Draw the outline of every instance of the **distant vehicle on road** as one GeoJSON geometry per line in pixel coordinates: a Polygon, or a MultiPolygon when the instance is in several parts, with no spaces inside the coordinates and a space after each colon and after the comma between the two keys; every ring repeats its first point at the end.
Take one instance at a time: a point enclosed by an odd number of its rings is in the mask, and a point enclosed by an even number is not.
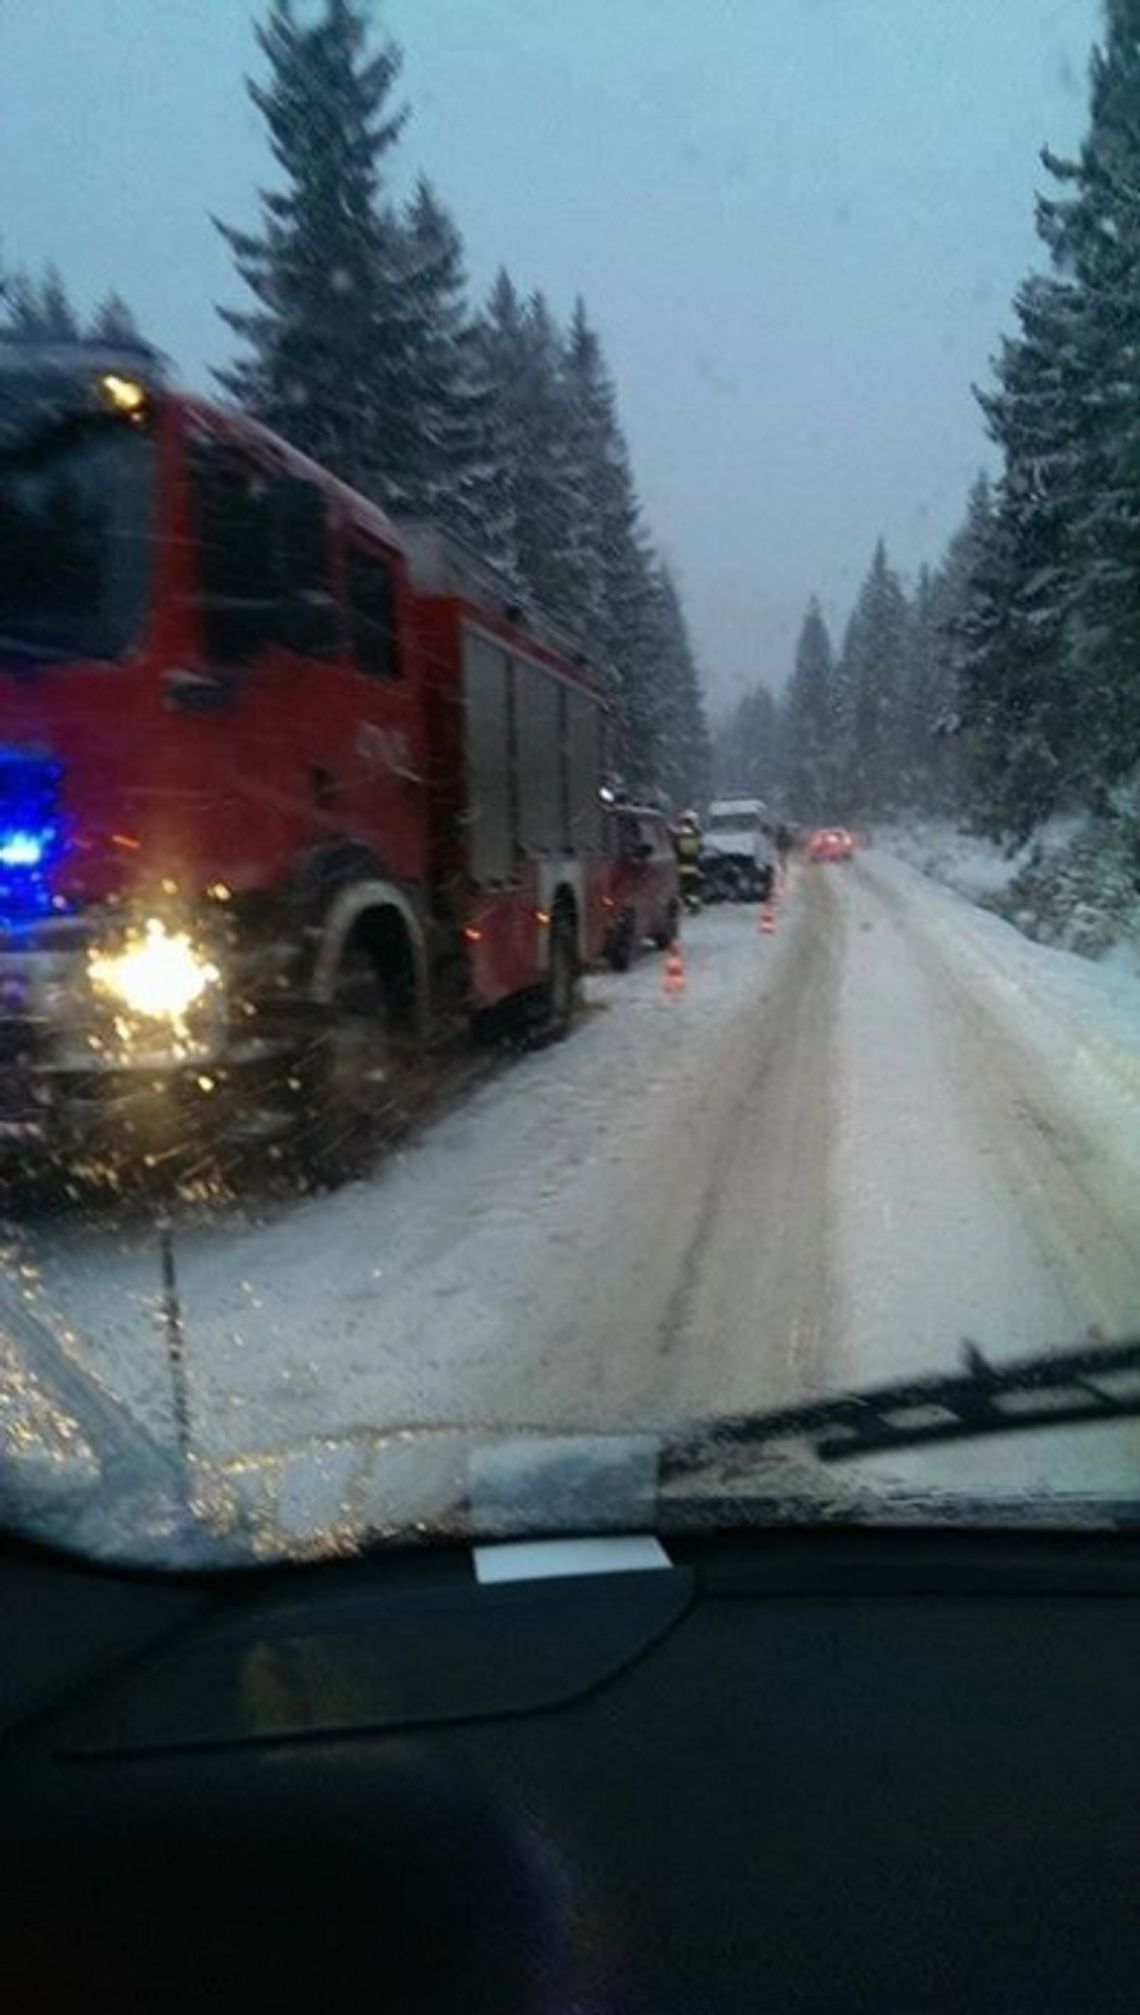
{"type": "Polygon", "coordinates": [[[705,898],[710,901],[766,900],[772,891],[775,860],[774,846],[765,826],[765,808],[761,800],[751,799],[721,799],[713,802],[704,826],[704,852],[702,861],[705,898]]]}
{"type": "Polygon", "coordinates": [[[649,938],[663,951],[676,937],[681,912],[678,867],[669,826],[664,814],[654,808],[622,805],[607,814],[607,849],[610,861],[604,904],[609,918],[603,950],[605,958],[614,971],[626,971],[641,945],[649,938]]]}
{"type": "Polygon", "coordinates": [[[809,838],[806,857],[812,862],[850,862],[854,856],[854,842],[850,833],[845,829],[833,827],[816,829],[809,838]]]}

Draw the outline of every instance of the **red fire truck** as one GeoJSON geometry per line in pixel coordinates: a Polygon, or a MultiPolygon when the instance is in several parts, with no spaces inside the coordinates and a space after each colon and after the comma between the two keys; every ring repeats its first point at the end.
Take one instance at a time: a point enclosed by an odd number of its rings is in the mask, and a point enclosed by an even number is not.
{"type": "Polygon", "coordinates": [[[599,679],[578,650],[518,604],[508,585],[476,557],[430,528],[397,529],[384,513],[250,420],[171,391],[147,359],[75,346],[49,352],[0,345],[0,1143],[63,1145],[181,1116],[186,1101],[286,1126],[319,1166],[350,1153],[409,1052],[459,1020],[511,1007],[561,1032],[570,1022],[579,972],[598,955],[605,929],[602,804],[608,722],[599,679]]]}

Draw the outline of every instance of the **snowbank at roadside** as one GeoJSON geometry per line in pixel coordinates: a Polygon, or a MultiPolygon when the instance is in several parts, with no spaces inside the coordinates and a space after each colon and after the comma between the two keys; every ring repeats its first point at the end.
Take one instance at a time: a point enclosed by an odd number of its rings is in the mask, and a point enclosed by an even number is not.
{"type": "MultiPolygon", "coordinates": [[[[1004,892],[1028,862],[1033,847],[1026,846],[1011,854],[990,839],[964,831],[951,819],[910,820],[876,829],[875,845],[974,902],[986,902],[1004,892]]],[[[1048,849],[1060,848],[1071,834],[1071,822],[1064,821],[1048,828],[1037,843],[1048,849]]]]}
{"type": "MultiPolygon", "coordinates": [[[[1140,973],[1124,970],[1119,963],[1103,963],[1030,941],[1011,922],[963,902],[955,891],[934,888],[914,911],[915,918],[935,940],[940,953],[986,1001],[1014,1038],[1033,1047],[1051,1073],[1089,1113],[1098,1139],[1111,1139],[1121,1159],[1140,1175],[1140,973]]],[[[878,880],[914,903],[916,870],[898,858],[890,844],[873,849],[866,864],[878,880]]]]}
{"type": "Polygon", "coordinates": [[[1136,824],[1125,808],[1099,819],[1068,817],[1052,820],[1012,854],[987,838],[961,831],[952,820],[913,820],[881,828],[875,837],[880,848],[983,907],[997,912],[1031,940],[1110,965],[1125,974],[1140,975],[1140,860],[1137,855],[1136,824]]]}

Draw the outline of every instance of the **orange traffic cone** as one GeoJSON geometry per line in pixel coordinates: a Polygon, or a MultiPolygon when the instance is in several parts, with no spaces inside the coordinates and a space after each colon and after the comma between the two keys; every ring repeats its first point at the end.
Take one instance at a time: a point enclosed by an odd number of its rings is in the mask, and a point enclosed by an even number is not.
{"type": "Polygon", "coordinates": [[[666,949],[664,960],[663,982],[666,995],[679,995],[685,991],[686,978],[683,958],[679,943],[674,940],[666,949]]]}
{"type": "Polygon", "coordinates": [[[774,934],[776,927],[774,907],[770,898],[761,905],[759,926],[761,934],[767,935],[774,934]]]}

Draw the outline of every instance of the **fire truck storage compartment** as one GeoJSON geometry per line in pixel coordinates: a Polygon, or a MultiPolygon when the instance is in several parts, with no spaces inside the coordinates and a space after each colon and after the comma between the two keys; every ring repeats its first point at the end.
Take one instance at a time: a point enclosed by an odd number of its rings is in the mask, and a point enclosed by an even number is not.
{"type": "Polygon", "coordinates": [[[514,658],[514,680],[518,774],[519,848],[525,856],[566,852],[563,762],[562,687],[550,673],[526,660],[514,658]]]}
{"type": "Polygon", "coordinates": [[[465,750],[470,873],[474,881],[486,887],[509,882],[514,870],[514,825],[510,664],[506,650],[483,635],[467,631],[464,637],[465,750]]]}
{"type": "Polygon", "coordinates": [[[464,642],[466,774],[472,879],[486,887],[512,879],[519,860],[601,850],[601,713],[594,695],[578,691],[540,663],[508,650],[482,633],[467,631],[464,642]]]}
{"type": "Polygon", "coordinates": [[[593,695],[572,690],[566,690],[567,723],[565,736],[571,849],[577,854],[599,854],[603,845],[603,810],[599,790],[600,781],[604,773],[603,712],[593,695]]]}

